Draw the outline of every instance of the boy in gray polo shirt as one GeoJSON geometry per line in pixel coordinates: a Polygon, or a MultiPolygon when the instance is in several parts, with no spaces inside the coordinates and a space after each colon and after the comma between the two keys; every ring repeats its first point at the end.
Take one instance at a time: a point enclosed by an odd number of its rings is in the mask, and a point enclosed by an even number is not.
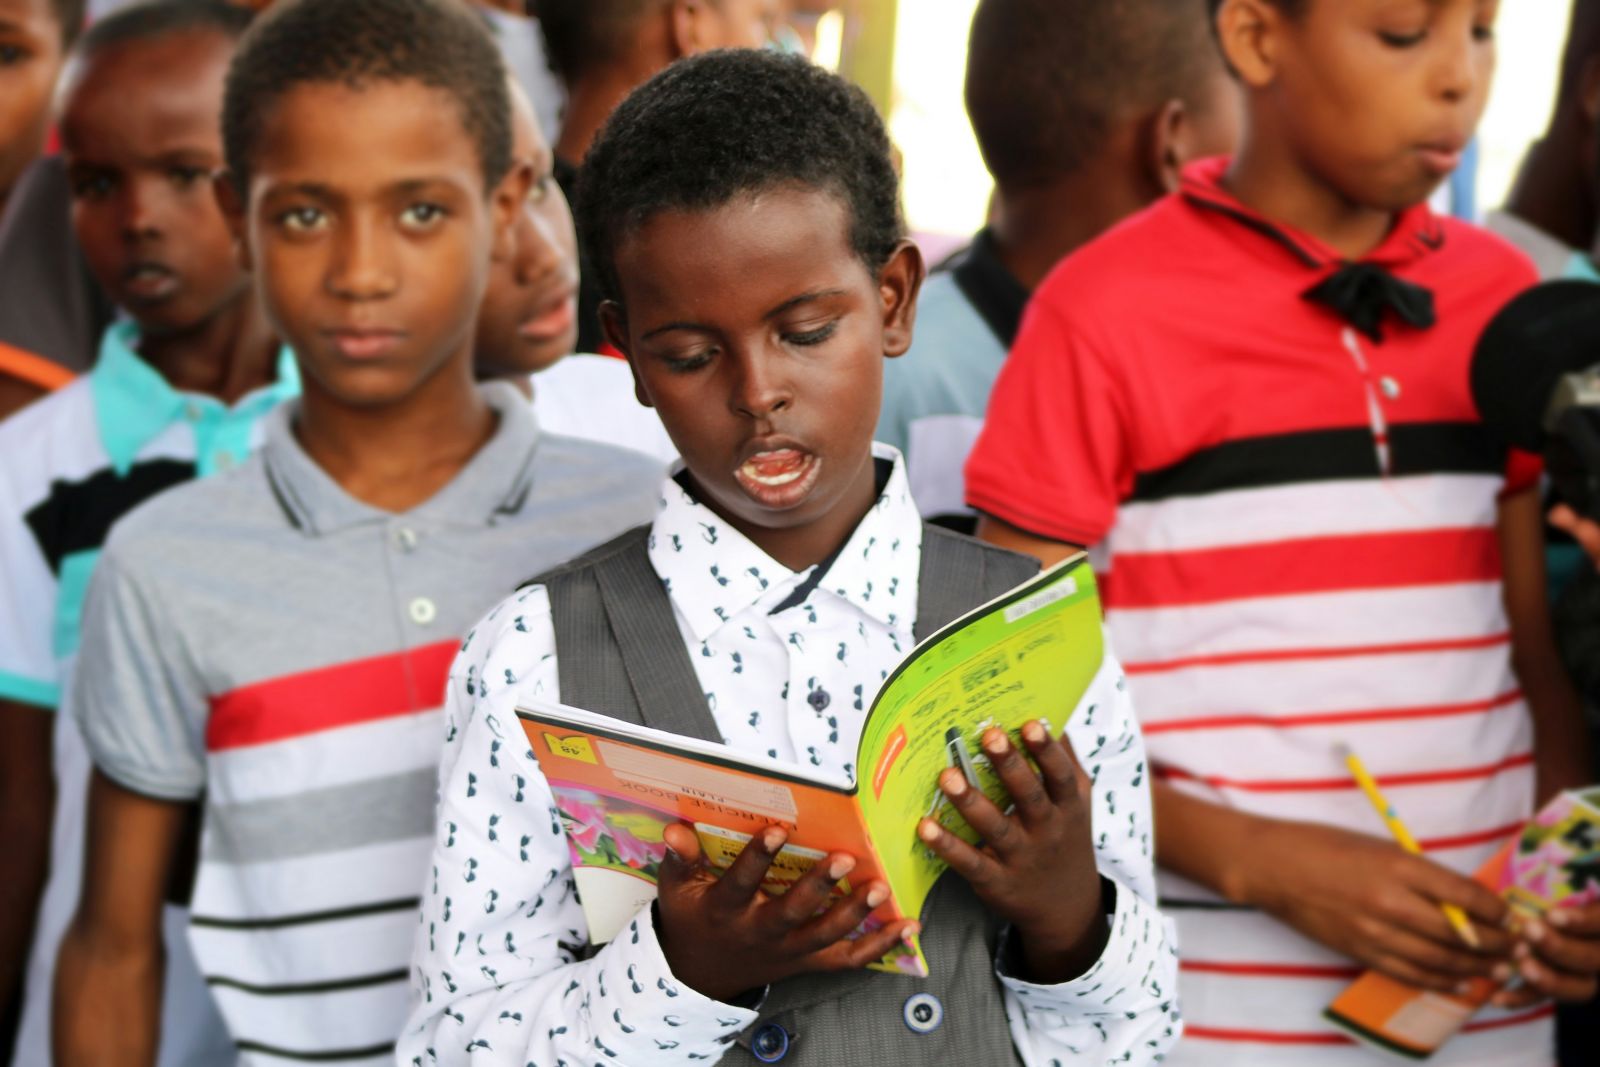
{"type": "Polygon", "coordinates": [[[652,461],[611,448],[541,435],[520,396],[507,385],[473,386],[472,327],[493,255],[504,253],[530,181],[526,167],[511,167],[505,76],[493,44],[471,14],[446,0],[323,0],[277,7],[248,34],[230,71],[223,121],[229,175],[220,192],[254,265],[261,298],[302,368],[303,401],[273,419],[260,455],[226,476],[178,490],[131,514],[113,533],[91,586],[71,707],[82,723],[94,762],[85,894],[61,952],[56,1013],[57,1058],[67,1062],[148,1063],[158,1011],[148,978],[160,968],[156,903],[172,870],[184,803],[204,795],[204,822],[192,908],[192,944],[245,1064],[304,1060],[388,1063],[406,1006],[406,963],[429,851],[444,674],[469,625],[513,583],[647,518],[655,504],[659,470],[652,461]]]}

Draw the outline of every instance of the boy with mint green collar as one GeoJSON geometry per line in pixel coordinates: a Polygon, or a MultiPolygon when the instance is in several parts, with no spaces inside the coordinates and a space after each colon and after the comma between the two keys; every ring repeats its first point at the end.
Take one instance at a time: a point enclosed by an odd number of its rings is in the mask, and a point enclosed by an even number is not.
{"type": "MultiPolygon", "coordinates": [[[[145,3],[100,21],[80,44],[78,69],[63,100],[61,127],[78,241],[98,282],[127,316],[105,332],[94,371],[0,424],[0,676],[0,822],[14,852],[2,880],[8,906],[0,912],[0,1003],[26,992],[14,1062],[47,1063],[50,995],[57,943],[70,915],[80,874],[87,758],[76,728],[54,715],[77,652],[82,601],[102,545],[115,521],[138,504],[171,486],[229,468],[247,457],[258,442],[260,418],[300,390],[295,365],[266,324],[211,190],[210,174],[221,166],[220,119],[223,74],[251,13],[218,0],[212,3],[145,3]]],[[[163,1066],[222,1061],[231,1052],[209,996],[189,957],[181,910],[169,906],[163,1066]]]]}

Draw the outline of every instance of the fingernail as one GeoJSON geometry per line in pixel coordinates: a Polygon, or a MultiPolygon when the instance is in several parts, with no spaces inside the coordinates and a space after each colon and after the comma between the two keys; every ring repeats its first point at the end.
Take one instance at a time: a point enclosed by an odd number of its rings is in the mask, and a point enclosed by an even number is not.
{"type": "Polygon", "coordinates": [[[909,943],[920,931],[920,924],[912,923],[902,929],[900,936],[903,943],[909,943]]]}
{"type": "Polygon", "coordinates": [[[1513,955],[1516,960],[1527,960],[1531,955],[1531,950],[1527,943],[1519,942],[1513,949],[1513,955]]]}
{"type": "Polygon", "coordinates": [[[1506,963],[1500,963],[1495,965],[1490,975],[1496,983],[1503,984],[1511,980],[1515,972],[1511,965],[1506,963]]]}
{"type": "Polygon", "coordinates": [[[1540,941],[1546,935],[1546,930],[1543,924],[1538,920],[1530,920],[1523,931],[1528,940],[1535,942],[1540,941]]]}
{"type": "Polygon", "coordinates": [[[1471,991],[1472,987],[1472,983],[1468,981],[1462,981],[1455,986],[1453,992],[1458,996],[1467,996],[1471,991]]]}
{"type": "Polygon", "coordinates": [[[831,880],[837,881],[852,870],[855,865],[854,858],[847,856],[839,856],[832,862],[828,870],[828,874],[831,880]]]}
{"type": "Polygon", "coordinates": [[[764,849],[768,851],[775,851],[781,847],[785,838],[785,834],[781,829],[774,827],[766,830],[762,836],[762,844],[764,849]]]}
{"type": "Polygon", "coordinates": [[[869,907],[875,908],[879,906],[888,898],[889,892],[887,888],[882,886],[875,886],[869,892],[866,898],[869,907]]]}
{"type": "Polygon", "coordinates": [[[1007,741],[1003,732],[996,730],[987,731],[982,740],[983,749],[993,755],[1003,755],[1007,748],[1007,741]]]}
{"type": "Polygon", "coordinates": [[[1032,721],[1025,724],[1022,728],[1022,736],[1031,744],[1040,744],[1044,742],[1046,734],[1044,729],[1038,721],[1032,721]]]}
{"type": "Polygon", "coordinates": [[[1536,962],[1531,959],[1525,959],[1522,963],[1519,969],[1522,976],[1530,982],[1537,982],[1539,975],[1539,968],[1536,962]]]}
{"type": "Polygon", "coordinates": [[[939,826],[931,820],[925,820],[918,825],[918,836],[925,842],[930,843],[938,839],[940,832],[939,826]]]}
{"type": "Polygon", "coordinates": [[[952,768],[943,775],[943,786],[946,792],[953,797],[960,797],[967,792],[968,784],[964,775],[960,772],[952,768]]]}
{"type": "Polygon", "coordinates": [[[1554,926],[1559,928],[1567,926],[1570,921],[1570,916],[1565,912],[1559,909],[1556,909],[1549,912],[1545,915],[1545,921],[1554,926]]]}

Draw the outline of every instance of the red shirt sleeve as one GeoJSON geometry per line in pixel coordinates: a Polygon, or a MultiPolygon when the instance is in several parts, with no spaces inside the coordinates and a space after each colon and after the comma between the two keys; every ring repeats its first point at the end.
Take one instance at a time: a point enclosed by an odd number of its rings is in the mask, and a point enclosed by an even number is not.
{"type": "Polygon", "coordinates": [[[1538,485],[1543,475],[1544,469],[1542,456],[1512,448],[1509,453],[1505,471],[1505,483],[1500,495],[1502,499],[1538,485]]]}
{"type": "Polygon", "coordinates": [[[1133,471],[1125,429],[1122,379],[1095,345],[1050,303],[1043,290],[1030,304],[1017,339],[993,389],[983,430],[966,465],[966,500],[971,507],[1035,535],[1068,543],[1090,545],[1101,541],[1112,526],[1119,502],[1132,491],[1133,471]]]}

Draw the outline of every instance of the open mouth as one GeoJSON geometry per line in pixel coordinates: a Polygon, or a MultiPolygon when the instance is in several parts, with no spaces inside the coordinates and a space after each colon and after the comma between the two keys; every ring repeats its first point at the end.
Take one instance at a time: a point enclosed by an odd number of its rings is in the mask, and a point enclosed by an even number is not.
{"type": "Polygon", "coordinates": [[[815,454],[796,448],[783,448],[754,453],[736,469],[735,478],[747,495],[764,506],[777,509],[793,506],[807,497],[816,483],[821,461],[815,454]]]}

